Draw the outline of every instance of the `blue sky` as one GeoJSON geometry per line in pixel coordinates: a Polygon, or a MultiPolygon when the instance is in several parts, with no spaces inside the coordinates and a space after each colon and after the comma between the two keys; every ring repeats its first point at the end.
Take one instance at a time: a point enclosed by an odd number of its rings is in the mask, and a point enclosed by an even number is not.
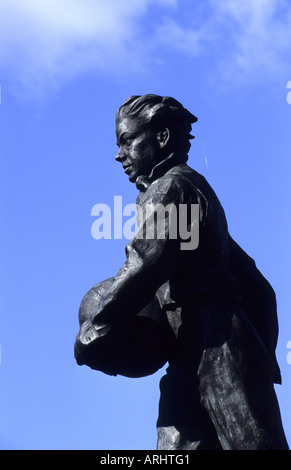
{"type": "Polygon", "coordinates": [[[287,85],[291,78],[291,5],[287,0],[111,0],[0,0],[0,32],[1,136],[0,143],[1,283],[0,448],[8,449],[154,449],[156,445],[156,424],[160,379],[165,369],[150,377],[139,379],[114,378],[76,365],[73,355],[73,342],[78,329],[78,308],[83,295],[96,283],[115,274],[124,261],[125,240],[93,240],[91,208],[98,203],[113,205],[114,195],[122,195],[124,205],[135,202],[136,190],[115,160],[115,112],[122,102],[132,94],[156,93],[175,97],[200,119],[193,129],[195,137],[190,153],[189,164],[206,177],[217,193],[226,211],[230,233],[255,260],[276,291],[280,331],[277,352],[284,383],[276,388],[287,438],[291,445],[291,416],[290,407],[291,373],[287,344],[291,340],[290,295],[290,185],[291,109],[287,85]]]}

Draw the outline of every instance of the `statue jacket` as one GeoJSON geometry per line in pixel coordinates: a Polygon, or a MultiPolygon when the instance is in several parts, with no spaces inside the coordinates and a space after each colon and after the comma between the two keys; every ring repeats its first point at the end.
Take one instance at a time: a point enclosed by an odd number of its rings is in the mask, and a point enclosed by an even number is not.
{"type": "Polygon", "coordinates": [[[192,311],[195,316],[195,304],[202,301],[206,303],[214,299],[219,303],[230,299],[240,304],[248,320],[254,328],[259,340],[265,348],[271,363],[273,381],[280,383],[280,373],[275,356],[278,331],[275,293],[271,286],[258,270],[254,262],[234,241],[229,234],[225,213],[215,193],[204,177],[181,161],[181,157],[173,154],[156,166],[149,177],[139,177],[136,184],[140,191],[137,199],[138,215],[138,231],[126,247],[126,261],[116,275],[114,283],[104,294],[98,313],[92,320],[96,327],[103,322],[113,322],[121,310],[129,316],[139,311],[157,294],[161,300],[162,307],[168,304],[177,315],[172,315],[172,328],[176,336],[182,319],[178,314],[185,305],[193,305],[192,311]],[[163,218],[162,233],[158,234],[158,225],[163,218]],[[162,216],[159,220],[157,208],[160,208],[162,216]]]}

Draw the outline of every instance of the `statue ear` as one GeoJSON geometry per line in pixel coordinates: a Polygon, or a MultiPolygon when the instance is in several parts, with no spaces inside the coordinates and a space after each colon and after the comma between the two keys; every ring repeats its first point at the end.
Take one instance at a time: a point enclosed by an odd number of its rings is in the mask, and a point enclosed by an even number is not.
{"type": "Polygon", "coordinates": [[[168,128],[163,129],[165,130],[159,132],[157,135],[157,137],[158,143],[161,149],[164,148],[167,144],[170,138],[170,132],[168,128]]]}

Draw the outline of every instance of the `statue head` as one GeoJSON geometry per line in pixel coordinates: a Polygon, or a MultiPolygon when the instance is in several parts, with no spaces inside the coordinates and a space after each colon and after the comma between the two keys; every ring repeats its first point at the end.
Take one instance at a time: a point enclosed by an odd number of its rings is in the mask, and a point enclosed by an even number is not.
{"type": "Polygon", "coordinates": [[[191,124],[197,121],[197,118],[187,110],[176,100],[170,97],[164,97],[157,95],[150,94],[142,96],[133,96],[127,99],[119,109],[116,116],[116,127],[117,143],[119,150],[115,160],[122,162],[125,171],[129,176],[130,181],[134,182],[138,176],[143,175],[148,176],[155,165],[164,159],[173,152],[181,157],[181,162],[187,161],[187,157],[190,147],[190,140],[194,138],[190,133],[192,128],[191,124]]]}

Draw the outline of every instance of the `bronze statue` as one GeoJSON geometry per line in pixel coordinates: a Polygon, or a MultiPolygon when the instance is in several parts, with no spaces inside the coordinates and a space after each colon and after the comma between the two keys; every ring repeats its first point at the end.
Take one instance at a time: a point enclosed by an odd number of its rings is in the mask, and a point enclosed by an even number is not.
{"type": "Polygon", "coordinates": [[[88,292],[82,302],[79,314],[80,330],[75,343],[75,355],[77,362],[112,375],[120,374],[130,377],[138,377],[153,373],[168,362],[167,371],[160,384],[161,393],[157,425],[158,437],[157,449],[213,450],[218,449],[231,450],[288,449],[273,384],[282,382],[275,354],[278,330],[275,294],[271,286],[258,270],[254,262],[235,242],[229,234],[224,211],[214,191],[203,177],[187,165],[192,125],[198,120],[175,99],[156,95],[131,96],[119,109],[116,117],[117,153],[116,160],[121,163],[131,182],[140,190],[137,198],[139,230],[126,247],[126,261],[115,276],[100,283],[88,292]],[[191,227],[199,226],[199,236],[194,246],[186,246],[181,229],[182,218],[174,218],[176,231],[172,230],[171,208],[183,209],[188,222],[188,235],[193,234],[191,227]],[[164,208],[164,235],[159,237],[159,220],[157,208],[164,208]],[[195,206],[199,208],[198,218],[194,220],[192,210],[195,206]]]}

